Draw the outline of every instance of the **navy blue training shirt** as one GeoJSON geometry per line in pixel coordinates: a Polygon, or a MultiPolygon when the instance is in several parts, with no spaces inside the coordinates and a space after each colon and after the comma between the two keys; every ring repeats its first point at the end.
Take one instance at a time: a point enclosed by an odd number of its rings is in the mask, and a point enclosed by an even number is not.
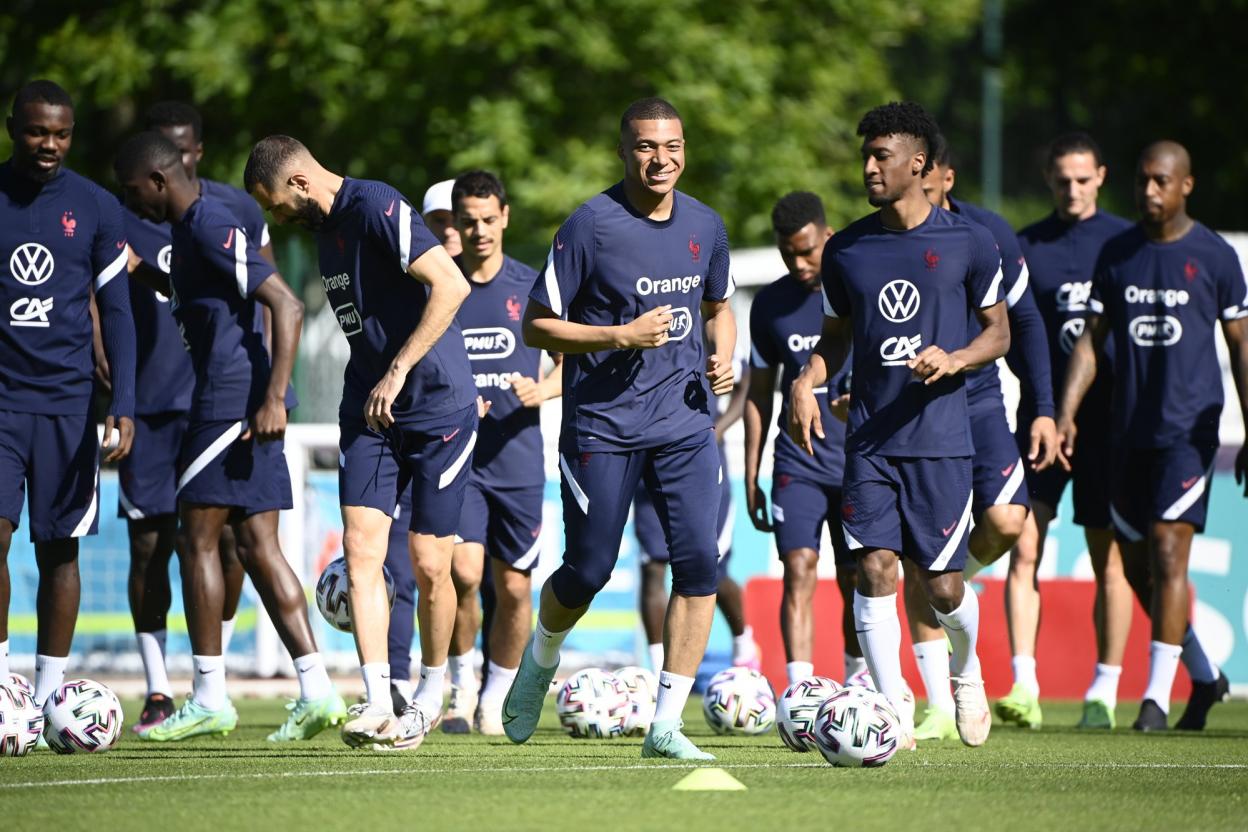
{"type": "Polygon", "coordinates": [[[543,271],[529,296],[567,321],[596,326],[622,325],[659,306],[671,305],[670,341],[656,349],[608,350],[564,357],[562,449],[566,451],[621,451],[659,446],[714,427],[705,375],[706,357],[700,303],[727,299],[733,293],[726,228],[717,213],[689,195],[675,191],[671,217],[659,222],[640,215],[628,202],[620,183],[584,203],[558,230],[543,271]]]}
{"type": "Polygon", "coordinates": [[[985,227],[935,206],[921,224],[904,232],[887,228],[876,211],[833,236],[826,244],[821,264],[826,316],[852,318],[853,388],[847,435],[847,451],[910,458],[971,456],[974,448],[970,433],[965,379],[962,373],[926,386],[905,364],[932,344],[950,352],[965,347],[974,336],[968,326],[968,313],[1001,303],[1001,262],[994,239],[985,227]]]}

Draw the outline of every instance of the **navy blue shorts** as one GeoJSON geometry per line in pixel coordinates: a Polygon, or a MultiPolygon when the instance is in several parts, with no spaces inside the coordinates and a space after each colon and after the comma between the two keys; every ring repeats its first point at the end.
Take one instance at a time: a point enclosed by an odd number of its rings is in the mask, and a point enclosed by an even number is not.
{"type": "Polygon", "coordinates": [[[1183,522],[1191,524],[1198,533],[1204,531],[1217,444],[1213,443],[1197,445],[1186,442],[1165,448],[1153,449],[1114,448],[1114,479],[1111,514],[1115,536],[1122,542],[1132,543],[1146,540],[1151,522],[1156,521],[1183,522]]]}
{"type": "Polygon", "coordinates": [[[470,480],[465,490],[456,542],[478,543],[483,546],[487,555],[502,561],[517,570],[527,572],[535,566],[540,552],[544,484],[504,488],[470,480]]]}
{"type": "Polygon", "coordinates": [[[708,429],[661,446],[633,451],[580,453],[566,450],[560,453],[561,483],[566,547],[562,564],[551,577],[551,586],[561,604],[574,609],[587,604],[608,581],[617,560],[623,532],[638,483],[643,483],[650,492],[667,545],[674,592],[688,596],[706,596],[715,593],[718,580],[717,512],[706,509],[721,502],[720,457],[712,430],[708,429]]]}
{"type": "Polygon", "coordinates": [[[1014,434],[1010,429],[1004,409],[999,406],[972,410],[970,423],[975,451],[973,458],[973,517],[979,518],[987,508],[997,505],[1015,504],[1029,507],[1028,491],[1025,486],[1026,468],[1014,434]]]}
{"type": "MultiPolygon", "coordinates": [[[[640,484],[635,493],[633,511],[634,530],[639,546],[642,563],[655,562],[668,563],[670,559],[665,534],[653,501],[644,484],[640,484]]],[[[735,509],[732,498],[731,483],[724,471],[722,462],[723,456],[721,448],[721,460],[719,486],[719,500],[717,520],[717,547],[722,570],[731,558],[735,519],[735,509]]]]}
{"type": "Polygon", "coordinates": [[[134,420],[135,434],[131,453],[119,463],[118,517],[135,520],[177,513],[177,482],[178,462],[189,421],[187,412],[169,412],[149,415],[136,415],[134,420]]]}
{"type": "Polygon", "coordinates": [[[248,425],[246,420],[190,421],[186,429],[178,465],[177,496],[179,503],[231,507],[245,517],[268,511],[289,509],[293,506],[289,473],[285,458],[283,441],[259,442],[253,438],[241,439],[248,425]]]}
{"type": "Polygon", "coordinates": [[[771,492],[772,520],[777,549],[781,556],[799,549],[811,549],[818,553],[821,548],[822,529],[826,523],[833,547],[835,562],[838,566],[854,566],[855,560],[846,543],[841,521],[842,489],[837,486],[819,484],[803,478],[783,473],[774,473],[771,492]]]}
{"type": "Polygon", "coordinates": [[[887,457],[849,452],[846,457],[842,510],[842,521],[846,541],[851,551],[881,549],[894,551],[926,570],[935,572],[960,571],[965,565],[972,507],[972,463],[970,457],[928,458],[887,457]]]}
{"type": "MultiPolygon", "coordinates": [[[[1111,527],[1110,498],[1112,487],[1111,444],[1105,422],[1107,414],[1100,414],[1095,418],[1085,418],[1082,409],[1077,422],[1078,434],[1076,438],[1074,457],[1071,461],[1072,471],[1067,472],[1057,463],[1042,472],[1027,471],[1027,482],[1031,501],[1049,506],[1055,516],[1067,483],[1072,483],[1073,523],[1088,528],[1103,529],[1111,527]]],[[[1019,431],[1017,437],[1020,453],[1024,455],[1029,451],[1030,439],[1029,435],[1030,421],[1023,422],[1020,414],[1019,431]]]]}
{"type": "Polygon", "coordinates": [[[86,412],[79,415],[49,415],[0,410],[0,516],[10,521],[15,530],[18,526],[27,485],[29,489],[30,540],[37,543],[94,535],[98,529],[98,462],[99,448],[94,424],[86,412]]]}
{"type": "Polygon", "coordinates": [[[415,429],[397,423],[382,434],[368,428],[362,418],[340,417],[339,491],[340,505],[371,507],[394,517],[402,491],[411,486],[409,529],[413,532],[441,537],[453,535],[457,530],[466,487],[470,477],[472,453],[476,443],[478,418],[475,404],[448,416],[444,423],[415,429]]]}

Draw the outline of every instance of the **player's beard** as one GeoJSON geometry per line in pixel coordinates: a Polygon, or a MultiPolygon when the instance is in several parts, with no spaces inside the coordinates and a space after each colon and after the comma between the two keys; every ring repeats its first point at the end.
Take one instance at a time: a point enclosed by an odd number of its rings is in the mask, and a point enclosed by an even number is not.
{"type": "Polygon", "coordinates": [[[327,216],[325,212],[315,200],[305,197],[297,196],[295,208],[291,218],[294,222],[311,231],[316,231],[320,229],[327,216]]]}

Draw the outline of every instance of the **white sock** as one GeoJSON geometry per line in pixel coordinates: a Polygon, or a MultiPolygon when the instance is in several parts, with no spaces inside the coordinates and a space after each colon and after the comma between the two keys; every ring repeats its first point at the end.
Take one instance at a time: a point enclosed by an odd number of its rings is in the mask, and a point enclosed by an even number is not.
{"type": "Polygon", "coordinates": [[[448,668],[447,663],[434,667],[427,666],[422,663],[420,667],[420,680],[415,692],[413,702],[417,705],[430,717],[438,715],[442,712],[443,701],[444,683],[448,668]]]}
{"type": "Polygon", "coordinates": [[[1172,687],[1182,652],[1182,646],[1153,641],[1150,645],[1150,661],[1148,683],[1142,699],[1152,699],[1168,715],[1172,687]]]}
{"type": "Polygon", "coordinates": [[[855,591],[854,600],[854,616],[860,645],[876,687],[901,714],[905,691],[905,684],[900,664],[901,628],[896,608],[897,597],[895,593],[880,597],[866,597],[855,591]]]}
{"type": "Polygon", "coordinates": [[[934,640],[914,643],[913,649],[920,675],[924,685],[928,707],[951,715],[955,714],[955,704],[952,696],[948,653],[946,641],[942,638],[934,640]]]}
{"type": "Polygon", "coordinates": [[[786,664],[786,669],[788,681],[790,685],[810,677],[814,675],[814,667],[812,662],[802,661],[791,661],[786,664]]]}
{"type": "Polygon", "coordinates": [[[474,651],[470,651],[460,656],[448,656],[447,666],[452,686],[467,691],[476,691],[478,687],[477,681],[473,669],[474,651]]]}
{"type": "Polygon", "coordinates": [[[10,672],[9,655],[9,640],[5,639],[4,641],[0,641],[0,679],[4,679],[7,684],[7,678],[10,672]]]}
{"type": "Polygon", "coordinates": [[[1036,660],[1034,656],[1015,655],[1012,659],[1012,669],[1015,683],[1022,685],[1035,696],[1039,696],[1039,686],[1036,671],[1036,660]]]}
{"type": "Polygon", "coordinates": [[[166,629],[152,632],[137,632],[136,637],[144,669],[146,679],[147,695],[162,694],[171,698],[173,694],[167,672],[165,659],[166,629]]]}
{"type": "Polygon", "coordinates": [[[222,622],[221,639],[222,654],[224,655],[228,650],[234,632],[237,616],[222,622]]]}
{"type": "Polygon", "coordinates": [[[1112,710],[1117,704],[1118,683],[1122,672],[1122,667],[1103,664],[1098,662],[1096,666],[1094,678],[1085,695],[1085,701],[1100,699],[1112,710]]]}
{"type": "Polygon", "coordinates": [[[63,683],[68,662],[68,657],[57,657],[41,655],[36,655],[35,701],[42,708],[47,699],[63,683]]]}
{"type": "Polygon", "coordinates": [[[483,708],[487,706],[494,707],[500,706],[506,697],[508,691],[517,674],[518,668],[505,668],[490,660],[488,667],[488,674],[479,701],[483,708]]]}
{"type": "Polygon", "coordinates": [[[307,700],[321,699],[332,695],[334,690],[320,652],[314,652],[295,659],[294,663],[300,688],[300,698],[307,700]]]}
{"type": "Polygon", "coordinates": [[[662,671],[664,659],[664,649],[663,645],[660,641],[659,643],[653,643],[648,645],[648,651],[652,668],[656,674],[662,671]]]}
{"type": "Polygon", "coordinates": [[[979,621],[979,606],[977,596],[968,583],[965,588],[963,601],[959,607],[947,615],[934,610],[937,619],[941,624],[950,640],[953,650],[950,660],[950,671],[955,676],[964,676],[976,679],[981,677],[980,663],[976,653],[976,649],[979,621]]]}
{"type": "Polygon", "coordinates": [[[655,713],[652,724],[681,719],[684,707],[694,683],[694,678],[675,674],[667,671],[662,671],[659,675],[659,686],[655,713]]]}
{"type": "Polygon", "coordinates": [[[380,706],[392,711],[392,701],[390,691],[391,678],[389,662],[366,663],[361,667],[365,688],[366,700],[370,706],[380,706]]]}
{"type": "Polygon", "coordinates": [[[558,666],[560,659],[560,648],[571,629],[560,632],[553,632],[548,630],[541,621],[539,616],[534,632],[531,651],[531,655],[539,666],[547,669],[558,666]]]}
{"type": "Polygon", "coordinates": [[[1211,683],[1217,680],[1219,673],[1218,669],[1207,656],[1196,634],[1189,624],[1183,639],[1181,659],[1193,682],[1202,683],[1211,683]]]}
{"type": "Polygon", "coordinates": [[[193,655],[195,672],[192,697],[197,704],[212,711],[218,711],[224,708],[228,700],[226,688],[224,655],[210,656],[193,655]]]}
{"type": "Polygon", "coordinates": [[[843,656],[844,679],[847,680],[855,674],[866,668],[866,661],[864,657],[860,656],[854,656],[846,651],[843,656]]]}
{"type": "Polygon", "coordinates": [[[752,627],[746,626],[742,634],[733,638],[733,646],[732,651],[734,664],[740,664],[747,663],[756,658],[756,645],[753,636],[752,627]]]}

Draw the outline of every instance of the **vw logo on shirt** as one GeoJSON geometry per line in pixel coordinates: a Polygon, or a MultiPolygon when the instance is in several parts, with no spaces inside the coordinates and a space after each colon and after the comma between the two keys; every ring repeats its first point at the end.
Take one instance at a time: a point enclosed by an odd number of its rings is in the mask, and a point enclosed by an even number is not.
{"type": "Polygon", "coordinates": [[[908,280],[900,279],[888,282],[881,290],[878,299],[878,308],[882,315],[892,323],[902,323],[908,321],[916,315],[920,305],[920,295],[916,286],[908,280]]]}
{"type": "Polygon", "coordinates": [[[54,271],[54,259],[50,251],[40,243],[28,242],[18,246],[12,253],[9,262],[10,272],[15,279],[28,286],[40,285],[50,279],[54,271]]]}

